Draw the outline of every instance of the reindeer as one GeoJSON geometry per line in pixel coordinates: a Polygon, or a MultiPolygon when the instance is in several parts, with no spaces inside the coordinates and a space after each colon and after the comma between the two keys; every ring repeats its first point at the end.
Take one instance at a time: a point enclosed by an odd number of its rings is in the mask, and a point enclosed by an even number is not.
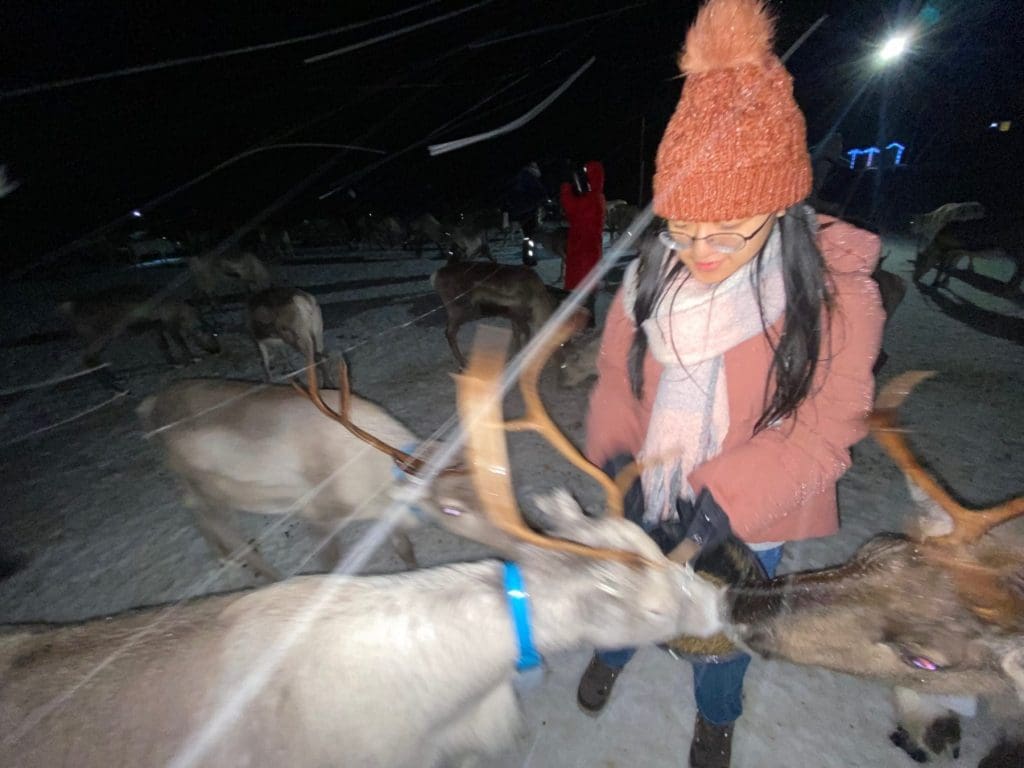
{"type": "Polygon", "coordinates": [[[190,304],[173,298],[148,297],[132,289],[120,289],[108,296],[63,302],[58,308],[59,313],[69,321],[75,333],[84,344],[83,364],[90,367],[99,364],[99,357],[114,339],[126,330],[157,329],[160,347],[170,364],[176,365],[180,362],[173,351],[176,345],[186,362],[198,360],[189,343],[211,354],[220,353],[220,347],[217,336],[190,304]]]}
{"type": "Polygon", "coordinates": [[[490,250],[485,227],[468,220],[453,228],[447,235],[446,241],[450,259],[465,261],[483,257],[496,264],[496,261],[490,250]]]}
{"type": "Polygon", "coordinates": [[[249,293],[263,290],[270,287],[271,281],[269,272],[263,262],[252,251],[240,250],[221,253],[211,252],[198,256],[188,258],[187,263],[200,296],[210,305],[214,304],[220,288],[225,278],[232,278],[241,282],[249,293]]]}
{"type": "Polygon", "coordinates": [[[911,233],[917,237],[917,251],[922,251],[930,244],[937,234],[951,222],[973,221],[985,218],[986,214],[986,209],[981,203],[974,201],[947,203],[932,211],[914,218],[910,222],[911,233]]]}
{"type": "MultiPolygon", "coordinates": [[[[1024,224],[1017,223],[1001,226],[989,220],[976,221],[954,221],[945,225],[917,255],[913,276],[914,282],[918,284],[933,267],[936,271],[932,286],[947,286],[954,266],[964,257],[968,257],[968,270],[974,272],[974,258],[995,255],[1007,255],[1013,259],[1018,273],[1024,261],[1024,224]]],[[[1015,287],[1012,278],[1007,288],[1015,287]]]]}
{"type": "Polygon", "coordinates": [[[304,360],[319,363],[323,360],[323,321],[320,308],[314,296],[298,288],[271,288],[252,294],[247,303],[246,323],[250,334],[258,348],[267,382],[271,381],[270,356],[271,348],[287,345],[298,351],[304,360]]]}
{"type": "Polygon", "coordinates": [[[457,332],[465,323],[489,316],[507,317],[512,325],[516,345],[521,346],[531,336],[531,324],[538,329],[550,316],[556,306],[548,288],[537,274],[530,267],[492,264],[480,262],[450,262],[431,275],[431,283],[443,302],[447,313],[446,339],[460,368],[465,366],[466,361],[458,345],[457,332]]]}
{"type": "Polygon", "coordinates": [[[760,655],[886,681],[899,687],[896,699],[901,725],[892,740],[919,761],[959,743],[959,725],[955,715],[919,694],[1019,696],[1024,700],[1024,560],[1021,542],[989,531],[1024,513],[1024,496],[986,510],[975,511],[964,508],[917,462],[897,424],[896,411],[912,388],[931,373],[910,372],[894,379],[881,392],[871,419],[872,433],[905,473],[911,493],[925,513],[909,535],[883,534],[866,543],[847,563],[830,569],[777,577],[760,588],[736,590],[730,595],[731,617],[741,641],[760,655]]]}
{"type": "Polygon", "coordinates": [[[281,261],[287,259],[294,259],[295,253],[288,230],[279,226],[264,225],[257,227],[258,245],[259,250],[269,261],[281,261]]]}
{"type": "Polygon", "coordinates": [[[410,221],[407,228],[408,238],[406,243],[407,247],[412,247],[416,252],[417,258],[421,258],[424,247],[427,243],[434,243],[438,248],[440,254],[447,254],[448,250],[446,231],[436,217],[429,213],[424,213],[410,221]]]}
{"type": "Polygon", "coordinates": [[[511,225],[508,212],[496,207],[476,210],[467,216],[467,220],[484,232],[485,241],[492,230],[499,237],[503,243],[507,244],[511,235],[511,225]]]}
{"type": "MultiPolygon", "coordinates": [[[[395,465],[415,474],[423,462],[392,446],[417,443],[416,436],[383,409],[365,399],[351,395],[344,365],[339,376],[341,410],[333,410],[323,400],[313,365],[308,366],[309,386],[304,391],[299,385],[254,387],[251,383],[216,380],[184,380],[145,400],[136,410],[147,433],[157,435],[166,451],[168,465],[184,486],[186,503],[194,513],[200,531],[214,550],[225,558],[235,552],[257,575],[278,580],[282,574],[242,540],[229,524],[232,510],[268,515],[288,514],[297,499],[303,500],[303,506],[293,511],[325,535],[324,563],[332,568],[341,557],[335,537],[341,520],[374,517],[381,509],[363,503],[394,481],[395,465]],[[344,426],[340,431],[322,413],[344,426]],[[355,425],[368,424],[369,431],[355,425]]],[[[397,526],[390,539],[396,552],[409,568],[417,565],[408,532],[422,523],[411,515],[397,526]]]]}
{"type": "MultiPolygon", "coordinates": [[[[513,496],[504,431],[524,425],[503,425],[499,381],[504,355],[475,353],[469,372],[458,380],[459,411],[468,431],[475,502],[465,503],[463,474],[448,488],[441,481],[432,495],[445,523],[493,548],[516,567],[491,559],[390,576],[356,577],[334,574],[300,577],[261,589],[211,597],[69,625],[7,626],[0,634],[0,716],[3,763],[24,768],[167,764],[201,741],[196,738],[259,673],[266,676],[259,690],[221,730],[209,730],[208,749],[195,751],[193,765],[306,766],[342,765],[432,768],[442,763],[468,765],[497,755],[512,744],[522,724],[513,684],[517,665],[528,661],[509,616],[510,602],[525,599],[506,580],[518,572],[526,590],[533,640],[540,658],[579,647],[622,647],[657,643],[682,634],[705,637],[721,629],[722,590],[696,576],[690,567],[669,562],[642,530],[616,513],[589,519],[564,491],[537,499],[533,523],[545,533],[528,528],[513,496]]],[[[567,439],[544,418],[533,425],[560,446],[567,439]]]]}

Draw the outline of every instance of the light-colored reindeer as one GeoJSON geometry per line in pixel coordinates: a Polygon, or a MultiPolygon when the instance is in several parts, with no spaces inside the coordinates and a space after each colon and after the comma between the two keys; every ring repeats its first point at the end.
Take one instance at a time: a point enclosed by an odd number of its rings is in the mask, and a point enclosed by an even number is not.
{"type": "Polygon", "coordinates": [[[321,310],[314,296],[298,288],[272,288],[253,294],[247,302],[246,325],[259,350],[266,380],[271,381],[270,355],[273,348],[279,349],[286,345],[298,351],[304,361],[322,362],[324,353],[323,322],[321,310]]]}
{"type": "Polygon", "coordinates": [[[1024,542],[990,531],[1024,513],[1024,496],[987,510],[971,511],[956,502],[914,457],[896,420],[896,410],[915,384],[928,375],[910,371],[890,382],[879,395],[871,430],[907,476],[912,495],[922,507],[923,517],[911,535],[884,534],[869,541],[845,564],[826,570],[777,577],[761,588],[739,590],[731,596],[731,615],[745,644],[762,655],[886,681],[902,688],[896,699],[901,726],[892,739],[917,760],[958,746],[960,730],[953,712],[920,694],[1021,696],[1024,701],[1024,542]]]}
{"type": "MultiPolygon", "coordinates": [[[[295,386],[266,386],[256,389],[250,383],[215,380],[189,380],[178,382],[144,401],[137,409],[145,429],[157,435],[166,452],[168,465],[184,487],[187,503],[194,513],[200,530],[215,551],[226,557],[236,552],[257,573],[269,579],[280,579],[282,574],[242,540],[229,523],[233,510],[274,516],[287,513],[299,498],[305,502],[296,513],[326,536],[325,564],[331,567],[340,559],[334,533],[340,521],[352,517],[358,509],[361,517],[375,517],[383,508],[363,503],[392,482],[396,464],[415,470],[421,462],[390,446],[418,443],[416,436],[376,404],[348,393],[347,376],[341,375],[340,411],[333,410],[324,402],[311,367],[309,389],[297,391],[295,386]],[[310,397],[320,410],[310,407],[310,397]]],[[[417,562],[407,533],[422,523],[411,515],[397,526],[392,535],[393,547],[406,564],[413,568],[417,562]]]]}
{"type": "Polygon", "coordinates": [[[506,582],[509,567],[493,559],[383,577],[308,576],[253,591],[203,598],[174,606],[165,622],[153,631],[160,609],[133,612],[74,625],[10,627],[0,630],[0,762],[25,768],[106,768],[111,765],[159,765],[181,755],[255,674],[268,674],[265,685],[190,764],[307,767],[334,765],[431,768],[442,763],[468,765],[510,747],[522,723],[512,682],[523,649],[509,616],[510,602],[528,594],[533,643],[542,656],[580,647],[621,647],[658,643],[681,634],[705,637],[721,629],[722,591],[683,566],[668,561],[639,527],[613,514],[601,519],[587,518],[566,492],[538,499],[535,522],[544,535],[526,526],[512,494],[497,382],[505,357],[481,357],[459,381],[459,410],[469,430],[473,496],[487,501],[466,506],[465,475],[444,479],[432,494],[443,519],[461,533],[490,545],[520,569],[523,589],[506,582]],[[267,652],[281,653],[274,668],[264,666],[267,652]]]}

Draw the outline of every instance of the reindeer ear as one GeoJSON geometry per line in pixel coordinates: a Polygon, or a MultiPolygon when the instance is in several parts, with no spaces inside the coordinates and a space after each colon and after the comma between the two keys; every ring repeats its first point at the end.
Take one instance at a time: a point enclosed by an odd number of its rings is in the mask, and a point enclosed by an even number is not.
{"type": "Polygon", "coordinates": [[[558,489],[548,494],[541,494],[530,497],[531,508],[527,516],[532,524],[552,536],[594,548],[618,550],[634,553],[651,562],[662,561],[664,557],[657,545],[638,525],[620,518],[608,516],[593,518],[586,515],[576,500],[565,489],[558,489]]]}
{"type": "Polygon", "coordinates": [[[560,538],[572,539],[586,519],[582,509],[574,497],[564,489],[556,489],[549,493],[533,495],[530,499],[531,506],[524,512],[530,523],[544,531],[560,538]]]}
{"type": "Polygon", "coordinates": [[[906,483],[912,500],[919,514],[911,523],[911,534],[914,538],[921,539],[940,537],[949,535],[954,531],[955,525],[953,519],[939,503],[925,492],[909,477],[905,476],[906,483]]]}

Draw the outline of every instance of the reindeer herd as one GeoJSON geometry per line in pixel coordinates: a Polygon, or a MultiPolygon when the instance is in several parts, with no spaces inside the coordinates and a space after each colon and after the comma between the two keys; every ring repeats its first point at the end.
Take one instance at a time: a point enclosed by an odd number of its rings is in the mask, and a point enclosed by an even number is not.
{"type": "MultiPolygon", "coordinates": [[[[322,533],[325,569],[338,563],[337,533],[350,520],[378,516],[393,505],[366,503],[385,488],[384,500],[396,499],[425,472],[425,461],[402,448],[422,440],[381,407],[351,393],[343,366],[335,390],[320,386],[334,371],[324,352],[322,315],[313,295],[297,288],[273,286],[265,261],[250,250],[189,260],[200,303],[216,303],[225,280],[245,288],[247,325],[269,382],[272,349],[290,345],[309,363],[307,383],[263,384],[194,379],[178,382],[145,399],[137,410],[147,435],[158,442],[204,537],[221,556],[240,559],[273,585],[65,625],[13,625],[0,630],[0,763],[21,766],[167,764],[203,743],[190,765],[401,766],[468,765],[509,748],[520,725],[513,682],[519,650],[509,617],[502,561],[518,563],[529,592],[536,646],[543,656],[577,648],[638,646],[722,633],[756,654],[882,681],[895,686],[899,726],[893,740],[917,761],[958,748],[957,716],[929,694],[990,697],[1008,707],[1009,721],[1019,727],[1024,709],[1024,565],[1020,541],[1002,525],[1024,514],[1024,496],[988,510],[965,510],[916,459],[897,420],[897,408],[924,376],[905,373],[883,388],[870,421],[872,433],[903,472],[921,516],[908,532],[879,535],[834,568],[777,577],[764,583],[720,586],[666,559],[641,529],[622,518],[621,484],[588,464],[546,414],[537,387],[543,366],[558,355],[560,384],[578,387],[592,367],[599,337],[568,325],[555,331],[519,379],[527,416],[506,424],[497,391],[508,339],[475,346],[467,362],[456,340],[460,325],[483,316],[507,317],[519,345],[547,321],[561,298],[530,267],[495,264],[471,237],[446,231],[431,217],[417,223],[419,235],[449,257],[430,279],[448,315],[445,334],[458,367],[456,407],[467,434],[465,449],[391,525],[390,540],[410,572],[372,578],[328,574],[286,578],[230,525],[232,512],[300,517],[322,533]],[[608,508],[587,513],[563,490],[538,497],[523,511],[515,498],[504,432],[535,430],[607,490],[608,508]],[[408,532],[427,523],[493,549],[496,558],[419,570],[408,532]],[[239,717],[220,719],[258,671],[263,684],[239,717]],[[209,741],[197,742],[197,734],[222,722],[209,741]]],[[[62,307],[95,362],[115,327],[155,323],[163,346],[216,352],[216,340],[190,302],[143,298],[70,303],[62,307]]],[[[876,276],[892,311],[906,284],[876,276]]],[[[999,748],[1021,760],[1024,743],[999,746],[983,765],[995,765],[999,748]]]]}

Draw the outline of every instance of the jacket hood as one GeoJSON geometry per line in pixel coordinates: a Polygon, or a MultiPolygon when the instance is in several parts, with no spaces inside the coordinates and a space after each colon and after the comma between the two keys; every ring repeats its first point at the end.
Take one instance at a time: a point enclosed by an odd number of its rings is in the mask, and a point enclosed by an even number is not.
{"type": "Polygon", "coordinates": [[[599,161],[586,161],[585,168],[587,174],[587,178],[591,186],[591,191],[596,192],[603,193],[605,174],[603,164],[599,161]]]}
{"type": "Polygon", "coordinates": [[[858,273],[869,275],[874,271],[878,264],[881,247],[881,240],[879,236],[831,216],[818,215],[819,230],[818,241],[827,265],[832,272],[841,274],[858,273]]]}

